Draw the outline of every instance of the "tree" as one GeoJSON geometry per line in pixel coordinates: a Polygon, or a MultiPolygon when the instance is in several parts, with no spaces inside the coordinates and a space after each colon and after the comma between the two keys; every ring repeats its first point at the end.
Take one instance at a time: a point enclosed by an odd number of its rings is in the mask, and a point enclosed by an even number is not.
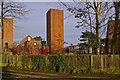
{"type": "Polygon", "coordinates": [[[69,53],[69,48],[66,48],[65,51],[67,53],[69,53]]]}
{"type": "Polygon", "coordinates": [[[82,34],[79,39],[82,43],[81,42],[81,46],[88,49],[88,54],[89,52],[89,48],[95,49],[96,47],[96,40],[97,38],[95,34],[91,32],[87,31],[86,32],[82,32],[82,34]]]}
{"type": "MultiPolygon", "coordinates": [[[[79,45],[83,47],[83,48],[87,48],[88,49],[88,53],[89,53],[89,49],[92,48],[95,53],[97,51],[95,49],[97,48],[96,44],[97,44],[96,40],[97,42],[97,38],[96,34],[92,33],[94,32],[85,31],[87,32],[82,32],[82,34],[79,39],[82,43],[79,45]]],[[[105,40],[107,39],[104,38],[99,39],[101,40],[100,49],[102,49],[104,44],[105,44],[105,40]]]]}
{"type": "Polygon", "coordinates": [[[3,10],[3,16],[2,14],[3,18],[8,18],[17,19],[21,19],[30,11],[26,9],[24,4],[23,3],[15,2],[2,2],[3,10]]]}
{"type": "Polygon", "coordinates": [[[13,43],[13,48],[17,47],[19,44],[19,42],[15,41],[13,43]]]}
{"type": "MultiPolygon", "coordinates": [[[[11,1],[12,2],[4,2],[4,0],[2,0],[1,3],[1,40],[2,48],[3,48],[3,25],[4,27],[3,23],[3,19],[6,18],[20,19],[22,19],[23,15],[24,17],[25,15],[26,14],[30,11],[28,10],[27,10],[23,4],[24,3],[19,3],[11,1]]],[[[1,49],[1,50],[2,50],[2,49],[1,49]]]]}
{"type": "Polygon", "coordinates": [[[69,3],[65,3],[64,1],[64,3],[59,0],[67,9],[69,11],[72,13],[81,20],[81,26],[88,26],[92,28],[94,31],[95,29],[95,31],[97,38],[97,42],[96,40],[97,44],[97,53],[99,56],[100,52],[100,46],[101,42],[100,39],[102,31],[102,29],[103,31],[105,27],[103,27],[107,25],[107,21],[113,17],[114,13],[115,12],[111,11],[113,7],[113,4],[112,3],[104,2],[100,2],[100,0],[96,0],[98,1],[96,3],[95,0],[92,1],[94,2],[77,2],[74,0],[73,0],[74,6],[71,2],[71,4],[69,3]]]}
{"type": "Polygon", "coordinates": [[[42,41],[43,40],[41,36],[37,36],[33,38],[37,41],[42,41]]]}

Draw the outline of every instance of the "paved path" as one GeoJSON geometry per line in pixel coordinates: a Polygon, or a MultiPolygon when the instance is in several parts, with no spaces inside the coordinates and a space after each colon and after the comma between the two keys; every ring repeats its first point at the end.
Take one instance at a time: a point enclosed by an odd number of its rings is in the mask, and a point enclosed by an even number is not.
{"type": "Polygon", "coordinates": [[[9,79],[14,80],[20,80],[18,79],[26,80],[30,80],[34,78],[36,80],[36,79],[45,80],[120,80],[119,78],[115,78],[101,77],[95,77],[81,76],[75,76],[65,73],[50,73],[36,72],[22,71],[10,70],[6,70],[8,71],[4,71],[2,74],[4,75],[2,77],[4,78],[1,80],[11,80],[9,79]]]}

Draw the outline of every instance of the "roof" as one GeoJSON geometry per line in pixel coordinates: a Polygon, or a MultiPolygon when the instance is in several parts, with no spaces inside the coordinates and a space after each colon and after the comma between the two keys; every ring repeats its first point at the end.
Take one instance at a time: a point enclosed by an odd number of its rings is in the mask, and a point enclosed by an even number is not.
{"type": "Polygon", "coordinates": [[[46,12],[48,13],[52,10],[56,10],[59,11],[57,10],[62,11],[64,10],[56,9],[51,8],[46,12]]]}
{"type": "Polygon", "coordinates": [[[24,38],[20,44],[21,45],[23,45],[27,40],[28,42],[28,37],[32,38],[30,39],[32,40],[36,40],[34,39],[29,35],[28,36],[24,38]]]}

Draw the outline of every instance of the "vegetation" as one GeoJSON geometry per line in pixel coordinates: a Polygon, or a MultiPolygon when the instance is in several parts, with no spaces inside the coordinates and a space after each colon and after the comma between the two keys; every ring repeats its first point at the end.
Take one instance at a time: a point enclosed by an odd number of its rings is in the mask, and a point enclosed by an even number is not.
{"type": "Polygon", "coordinates": [[[67,49],[66,47],[65,52],[68,53],[70,52],[68,47],[67,49]]]}
{"type": "MultiPolygon", "coordinates": [[[[102,2],[99,0],[94,1],[94,0],[90,2],[81,2],[73,0],[73,2],[71,3],[61,2],[63,1],[59,0],[64,7],[65,5],[65,8],[73,14],[75,15],[75,18],[79,18],[80,20],[79,25],[75,27],[78,27],[76,28],[83,27],[90,27],[91,31],[94,30],[95,35],[96,33],[97,41],[96,43],[97,51],[98,56],[100,53],[100,49],[101,41],[100,39],[102,34],[105,33],[108,20],[113,20],[111,19],[115,18],[115,13],[114,9],[117,10],[117,14],[118,13],[120,12],[116,9],[119,9],[114,6],[114,1],[113,3],[111,2],[107,3],[109,2],[102,2]]],[[[119,6],[117,5],[116,5],[117,7],[119,6]]],[[[117,4],[116,2],[115,4],[117,4]]]]}
{"type": "Polygon", "coordinates": [[[37,41],[42,41],[43,40],[41,36],[37,36],[33,38],[37,41]]]}
{"type": "MultiPolygon", "coordinates": [[[[81,42],[79,45],[80,46],[84,49],[85,48],[87,48],[88,49],[88,53],[89,53],[89,48],[92,48],[94,53],[95,51],[96,53],[97,45],[96,47],[97,42],[97,38],[96,34],[92,33],[94,32],[85,31],[87,32],[82,32],[82,34],[79,39],[81,42]]],[[[101,40],[101,46],[100,44],[101,48],[102,50],[102,48],[105,43],[105,39],[101,39],[103,38],[99,39],[101,40]]]]}
{"type": "MultiPolygon", "coordinates": [[[[12,19],[22,19],[22,17],[24,17],[26,13],[27,14],[30,11],[25,8],[25,5],[23,5],[23,3],[18,3],[11,0],[11,1],[8,2],[3,0],[1,1],[1,30],[2,31],[1,34],[2,36],[0,38],[1,39],[1,42],[0,42],[2,47],[1,48],[3,48],[3,27],[4,25],[3,25],[3,20],[4,18],[12,18],[12,19]]],[[[11,23],[12,24],[12,23],[11,23]]],[[[15,25],[14,26],[15,26],[15,25]]],[[[1,49],[2,50],[2,49],[1,49]]],[[[3,51],[2,52],[3,52],[3,51]]]]}
{"type": "Polygon", "coordinates": [[[108,74],[115,73],[120,73],[119,60],[120,55],[119,57],[119,55],[114,56],[114,57],[111,55],[107,56],[109,55],[102,55],[101,57],[97,55],[93,56],[92,54],[92,56],[88,55],[63,55],[57,54],[59,55],[49,55],[51,56],[39,55],[35,56],[35,55],[26,56],[10,55],[3,55],[2,58],[2,66],[12,67],[12,66],[17,68],[24,69],[29,69],[34,71],[35,70],[39,70],[52,71],[57,72],[74,73],[110,73],[108,74]]]}
{"type": "Polygon", "coordinates": [[[26,14],[30,11],[26,9],[24,4],[23,3],[15,2],[11,0],[11,2],[7,2],[3,1],[1,6],[4,7],[2,9],[3,13],[2,14],[3,18],[9,18],[16,19],[20,19],[26,15],[24,14],[26,14]]]}

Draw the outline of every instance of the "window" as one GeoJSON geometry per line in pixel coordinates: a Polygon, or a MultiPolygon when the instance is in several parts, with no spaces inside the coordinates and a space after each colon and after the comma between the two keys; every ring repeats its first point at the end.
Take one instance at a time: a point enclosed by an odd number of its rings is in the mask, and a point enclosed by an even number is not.
{"type": "Polygon", "coordinates": [[[6,21],[5,20],[5,25],[8,26],[8,22],[6,21]]]}
{"type": "Polygon", "coordinates": [[[37,43],[34,43],[34,47],[36,44],[37,43]]]}
{"type": "Polygon", "coordinates": [[[8,43],[5,43],[5,51],[8,51],[8,43]]]}
{"type": "Polygon", "coordinates": [[[8,49],[8,43],[5,43],[5,48],[8,49]]]}
{"type": "Polygon", "coordinates": [[[30,37],[28,37],[28,41],[30,41],[30,37]]]}

